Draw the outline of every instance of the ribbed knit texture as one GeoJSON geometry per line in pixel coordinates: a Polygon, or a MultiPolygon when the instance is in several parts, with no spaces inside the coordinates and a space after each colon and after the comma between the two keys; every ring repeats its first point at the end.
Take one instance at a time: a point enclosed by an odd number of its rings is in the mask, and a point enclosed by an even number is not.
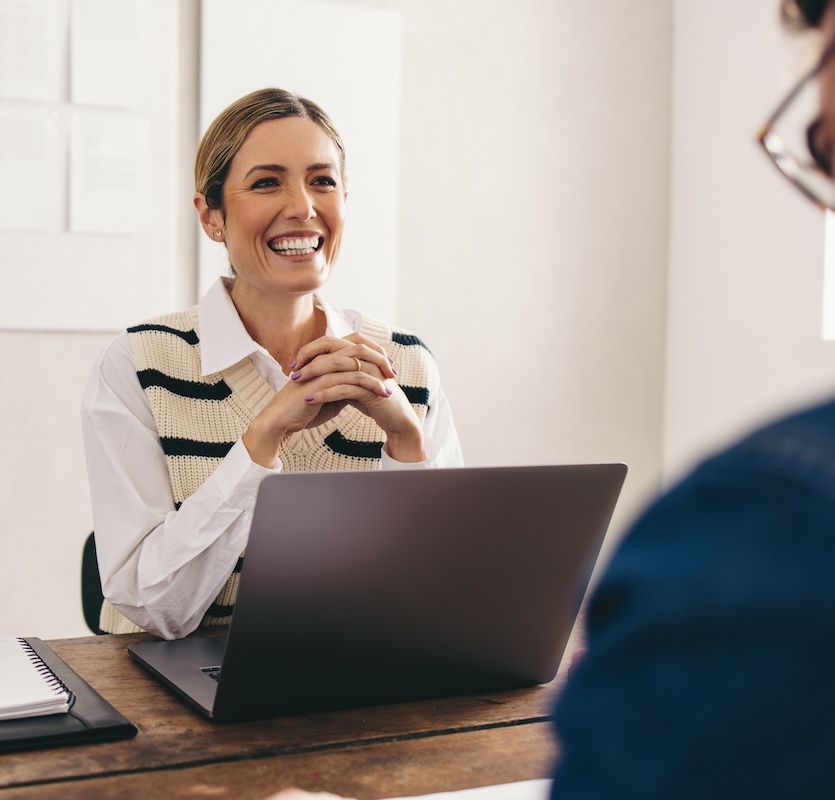
{"type": "MultiPolygon", "coordinates": [[[[188,310],[161,317],[128,330],[139,379],[149,399],[168,466],[174,499],[177,507],[208,478],[259,412],[269,403],[275,393],[248,358],[220,372],[202,377],[197,306],[188,310]]],[[[323,425],[291,435],[280,455],[283,472],[379,469],[385,434],[372,420],[357,409],[346,407],[338,416],[323,425]]],[[[397,380],[423,423],[439,384],[437,365],[426,347],[417,337],[363,316],[359,332],[379,343],[394,360],[398,371],[397,380]]],[[[242,557],[223,589],[202,620],[201,627],[228,624],[237,593],[242,557]]],[[[100,617],[100,627],[106,633],[128,633],[142,631],[105,600],[100,617]]]]}

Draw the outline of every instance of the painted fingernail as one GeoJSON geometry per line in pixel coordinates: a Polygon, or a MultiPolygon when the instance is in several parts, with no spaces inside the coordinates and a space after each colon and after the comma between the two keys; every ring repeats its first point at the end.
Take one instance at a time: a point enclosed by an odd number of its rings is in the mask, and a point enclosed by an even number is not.
{"type": "Polygon", "coordinates": [[[297,363],[297,359],[294,359],[289,365],[289,369],[294,370],[298,362],[297,363]]]}
{"type": "Polygon", "coordinates": [[[299,379],[301,376],[300,372],[291,372],[289,378],[290,376],[290,379],[295,381],[299,379]]]}
{"type": "Polygon", "coordinates": [[[390,388],[386,387],[386,391],[389,396],[393,395],[392,394],[392,390],[390,388]]]}
{"type": "Polygon", "coordinates": [[[388,356],[388,358],[389,362],[393,365],[395,363],[394,359],[390,356],[388,356]]]}
{"type": "Polygon", "coordinates": [[[397,375],[398,373],[398,371],[393,367],[392,366],[392,371],[394,375],[397,375]]]}
{"type": "Polygon", "coordinates": [[[309,403],[313,401],[314,400],[314,396],[309,395],[304,397],[305,401],[309,403]]]}

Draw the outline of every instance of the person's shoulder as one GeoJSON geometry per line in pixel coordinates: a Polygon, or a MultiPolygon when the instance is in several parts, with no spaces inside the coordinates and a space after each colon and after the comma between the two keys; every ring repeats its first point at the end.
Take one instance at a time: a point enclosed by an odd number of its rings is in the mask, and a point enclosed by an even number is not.
{"type": "Polygon", "coordinates": [[[93,365],[92,370],[94,374],[103,374],[115,370],[126,368],[133,371],[133,353],[127,331],[123,329],[99,351],[93,365]]]}
{"type": "Polygon", "coordinates": [[[782,417],[762,426],[701,462],[646,508],[620,546],[621,563],[671,574],[675,560],[681,561],[682,573],[691,574],[693,565],[703,558],[718,572],[737,569],[736,560],[745,560],[750,548],[780,550],[789,530],[793,536],[815,539],[823,529],[829,530],[835,497],[835,399],[782,417]],[[656,554],[655,564],[646,554],[656,554]]]}
{"type": "Polygon", "coordinates": [[[824,401],[781,417],[759,428],[740,442],[739,446],[743,448],[772,442],[808,440],[835,439],[835,398],[829,398],[824,401]]]}
{"type": "Polygon", "coordinates": [[[152,317],[130,326],[125,331],[129,335],[143,334],[150,331],[162,333],[168,333],[186,339],[193,338],[195,344],[197,340],[198,318],[198,305],[189,308],[152,317]]]}
{"type": "Polygon", "coordinates": [[[835,410],[835,397],[801,409],[773,420],[741,438],[737,442],[705,461],[700,470],[707,473],[743,474],[757,477],[760,481],[790,479],[804,482],[809,489],[823,489],[835,499],[835,410]]]}

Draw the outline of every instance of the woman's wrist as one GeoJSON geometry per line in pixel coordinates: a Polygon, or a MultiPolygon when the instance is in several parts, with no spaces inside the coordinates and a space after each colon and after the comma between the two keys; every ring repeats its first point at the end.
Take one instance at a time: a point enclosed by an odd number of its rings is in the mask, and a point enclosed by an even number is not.
{"type": "Polygon", "coordinates": [[[242,436],[242,441],[252,461],[268,469],[273,469],[280,453],[289,438],[289,433],[285,430],[264,430],[257,417],[242,436]]]}
{"type": "Polygon", "coordinates": [[[387,440],[384,446],[385,452],[393,459],[401,463],[416,463],[426,460],[423,435],[421,428],[417,427],[405,432],[391,433],[387,434],[387,440]]]}

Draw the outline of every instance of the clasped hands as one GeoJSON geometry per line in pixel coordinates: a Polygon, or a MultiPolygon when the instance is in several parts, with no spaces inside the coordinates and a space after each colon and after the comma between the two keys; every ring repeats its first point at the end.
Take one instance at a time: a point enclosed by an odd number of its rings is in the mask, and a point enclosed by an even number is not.
{"type": "Polygon", "coordinates": [[[359,333],[353,333],[343,338],[323,336],[303,346],[290,366],[290,379],[251,424],[243,436],[243,442],[252,460],[271,469],[290,435],[303,429],[316,427],[332,419],[349,403],[374,420],[386,434],[385,450],[396,461],[413,462],[424,460],[422,427],[410,403],[394,379],[397,373],[389,357],[380,345],[359,333]]]}

